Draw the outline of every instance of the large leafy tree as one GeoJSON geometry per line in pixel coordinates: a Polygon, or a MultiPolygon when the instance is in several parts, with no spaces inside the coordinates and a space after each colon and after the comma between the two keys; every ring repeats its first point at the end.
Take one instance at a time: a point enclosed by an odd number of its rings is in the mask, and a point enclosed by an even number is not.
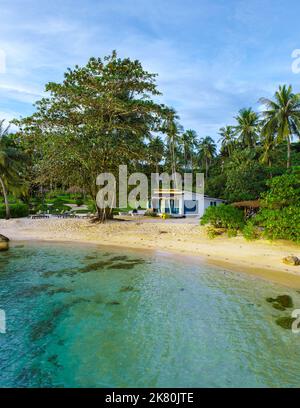
{"type": "Polygon", "coordinates": [[[6,212],[6,219],[10,219],[10,213],[8,197],[8,191],[19,193],[24,192],[26,188],[26,184],[24,181],[22,172],[26,158],[23,152],[18,149],[11,140],[9,136],[9,132],[10,126],[4,126],[4,120],[0,120],[0,186],[4,199],[5,206],[6,212]]]}
{"type": "Polygon", "coordinates": [[[235,118],[238,124],[235,127],[235,131],[238,138],[243,147],[255,147],[258,139],[259,131],[259,117],[257,113],[252,110],[252,108],[245,108],[240,110],[238,114],[235,118]]]}
{"type": "MultiPolygon", "coordinates": [[[[49,182],[50,177],[65,185],[76,185],[84,188],[96,200],[97,191],[96,178],[100,173],[109,172],[116,174],[120,164],[135,165],[145,153],[144,138],[150,138],[151,132],[161,130],[163,120],[170,112],[165,106],[154,102],[152,98],[160,94],[155,83],[156,75],[146,72],[139,61],[119,58],[114,52],[103,59],[92,57],[84,67],[77,66],[66,72],[62,83],[49,82],[46,86],[46,91],[50,94],[36,103],[36,111],[33,115],[18,122],[22,135],[30,138],[41,158],[38,163],[40,183],[49,182]]],[[[102,219],[112,216],[112,209],[98,209],[98,216],[102,219]]]]}
{"type": "Polygon", "coordinates": [[[267,172],[266,167],[259,163],[256,151],[253,149],[247,148],[243,150],[236,150],[233,154],[228,162],[226,162],[224,171],[226,176],[226,185],[224,195],[227,200],[231,202],[236,201],[257,199],[262,192],[265,191],[266,187],[267,172]]]}
{"type": "Polygon", "coordinates": [[[265,109],[262,113],[263,121],[262,133],[268,141],[274,139],[279,143],[285,141],[287,144],[287,168],[291,167],[291,142],[294,135],[300,137],[300,94],[293,93],[291,86],[284,85],[279,87],[275,94],[273,99],[261,98],[260,102],[264,105],[265,109]]]}
{"type": "Polygon", "coordinates": [[[291,172],[290,171],[280,176],[269,180],[267,184],[269,189],[266,193],[262,195],[262,208],[258,217],[257,220],[264,228],[264,232],[267,237],[275,239],[289,239],[300,243],[300,231],[299,227],[300,219],[300,168],[295,168],[295,171],[291,172]]]}

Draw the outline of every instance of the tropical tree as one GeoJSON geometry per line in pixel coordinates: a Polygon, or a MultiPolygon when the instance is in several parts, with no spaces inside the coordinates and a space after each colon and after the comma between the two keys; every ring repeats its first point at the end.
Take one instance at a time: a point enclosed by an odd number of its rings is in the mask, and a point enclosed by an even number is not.
{"type": "Polygon", "coordinates": [[[259,101],[265,106],[265,110],[262,113],[263,121],[262,134],[270,140],[274,137],[277,143],[286,142],[287,144],[287,168],[291,167],[291,142],[294,135],[300,137],[300,93],[294,94],[291,86],[284,85],[279,87],[274,96],[274,99],[262,98],[259,101]]]}
{"type": "Polygon", "coordinates": [[[18,149],[11,144],[9,138],[9,132],[10,126],[4,126],[4,120],[0,120],[0,185],[4,200],[6,212],[6,219],[10,219],[10,211],[8,199],[8,191],[17,192],[24,192],[26,186],[21,177],[23,164],[24,164],[25,158],[24,154],[18,149]]]}
{"type": "Polygon", "coordinates": [[[1,139],[9,134],[10,124],[6,125],[5,124],[5,119],[1,119],[3,120],[0,120],[0,139],[1,139]]]}
{"type": "Polygon", "coordinates": [[[145,140],[151,138],[151,133],[161,130],[162,124],[169,113],[168,108],[153,101],[154,97],[160,95],[156,83],[156,75],[146,72],[139,61],[119,58],[114,52],[103,59],[91,57],[86,66],[70,69],[66,72],[62,83],[47,83],[46,88],[50,96],[42,99],[36,104],[36,112],[30,117],[16,122],[21,128],[21,136],[34,139],[35,147],[40,153],[38,182],[49,182],[50,175],[63,185],[76,185],[86,190],[94,200],[97,207],[98,219],[102,220],[112,217],[112,207],[98,208],[96,199],[98,191],[96,180],[99,174],[106,173],[118,174],[118,165],[125,164],[132,166],[146,158],[145,140]]]}
{"type": "Polygon", "coordinates": [[[271,167],[272,163],[272,153],[275,147],[275,138],[273,134],[269,132],[266,132],[261,134],[261,140],[260,140],[262,148],[262,153],[260,159],[261,163],[266,164],[270,167],[271,167]]]}
{"type": "Polygon", "coordinates": [[[178,121],[179,117],[176,113],[174,109],[170,109],[164,122],[162,129],[166,136],[167,149],[169,153],[169,158],[171,170],[172,173],[175,174],[177,170],[178,156],[178,152],[180,144],[181,134],[183,130],[182,127],[178,121]]]}
{"type": "Polygon", "coordinates": [[[219,132],[220,138],[218,142],[221,143],[221,152],[226,154],[230,157],[232,154],[236,143],[234,127],[232,126],[226,126],[221,128],[220,128],[219,132]]]}
{"type": "Polygon", "coordinates": [[[202,138],[199,143],[198,146],[200,158],[205,167],[205,171],[206,179],[208,178],[209,167],[213,158],[215,157],[217,148],[216,149],[216,145],[214,141],[210,136],[205,136],[207,137],[202,138]]]}
{"type": "Polygon", "coordinates": [[[155,136],[157,137],[152,138],[147,146],[148,158],[149,163],[155,168],[155,172],[159,174],[159,165],[163,158],[165,153],[165,146],[163,141],[161,137],[159,136],[155,136]]]}
{"type": "Polygon", "coordinates": [[[190,162],[190,167],[192,171],[193,169],[193,160],[196,146],[198,141],[197,142],[198,137],[196,132],[193,130],[186,130],[182,135],[181,141],[183,146],[184,161],[185,171],[186,171],[188,166],[188,162],[190,162]]]}
{"type": "Polygon", "coordinates": [[[226,179],[224,195],[225,199],[231,202],[245,200],[251,200],[259,198],[259,196],[266,188],[267,173],[266,169],[257,159],[257,153],[254,149],[248,148],[241,150],[235,150],[230,159],[226,162],[224,171],[226,179]]]}
{"type": "Polygon", "coordinates": [[[255,147],[258,139],[259,133],[259,118],[258,114],[253,111],[252,108],[242,108],[239,112],[235,119],[237,121],[237,125],[235,127],[235,132],[237,136],[243,147],[255,147]]]}

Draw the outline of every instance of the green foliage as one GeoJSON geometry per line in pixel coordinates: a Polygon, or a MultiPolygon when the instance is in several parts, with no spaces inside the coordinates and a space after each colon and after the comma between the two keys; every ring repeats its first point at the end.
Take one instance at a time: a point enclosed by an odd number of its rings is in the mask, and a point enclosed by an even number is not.
{"type": "Polygon", "coordinates": [[[213,239],[217,236],[220,235],[218,231],[215,227],[211,226],[207,226],[205,232],[206,230],[206,233],[209,239],[213,239]]]}
{"type": "Polygon", "coordinates": [[[78,207],[83,205],[84,204],[84,200],[81,198],[77,198],[76,200],[76,204],[78,207]]]}
{"type": "Polygon", "coordinates": [[[267,238],[272,239],[284,239],[291,240],[296,242],[300,242],[300,206],[293,205],[295,206],[290,206],[279,209],[269,209],[265,208],[261,210],[261,212],[258,217],[260,223],[264,228],[264,234],[267,238]]]}
{"type": "Polygon", "coordinates": [[[271,209],[280,209],[292,205],[300,205],[300,174],[295,172],[296,173],[287,173],[281,176],[272,178],[267,184],[270,188],[268,192],[262,195],[263,200],[262,202],[265,207],[271,209]]]}
{"type": "Polygon", "coordinates": [[[225,229],[223,228],[217,228],[211,225],[207,225],[205,229],[206,235],[207,235],[209,239],[213,239],[217,237],[217,236],[221,236],[225,231],[225,229]]]}
{"type": "Polygon", "coordinates": [[[272,100],[265,98],[261,98],[260,102],[264,104],[265,109],[262,113],[263,118],[262,125],[262,137],[269,139],[273,143],[280,143],[286,140],[287,144],[287,167],[291,167],[291,142],[293,135],[297,135],[299,138],[300,106],[300,94],[293,93],[292,86],[283,85],[277,90],[272,100]]]}
{"type": "Polygon", "coordinates": [[[255,224],[253,220],[248,220],[242,231],[243,233],[244,238],[249,241],[258,239],[261,235],[261,231],[259,229],[255,224]]]}
{"type": "Polygon", "coordinates": [[[216,228],[224,228],[228,230],[237,230],[242,229],[244,224],[244,220],[243,211],[240,210],[234,207],[229,205],[222,204],[218,206],[212,206],[207,208],[201,220],[201,225],[209,224],[216,228]]]}
{"type": "MultiPolygon", "coordinates": [[[[12,218],[16,218],[27,217],[29,214],[29,209],[28,205],[21,203],[18,203],[14,204],[10,204],[9,206],[10,210],[10,214],[12,218]]],[[[6,213],[5,206],[6,205],[0,204],[0,217],[1,219],[5,218],[6,213]]]]}
{"type": "Polygon", "coordinates": [[[243,109],[239,110],[238,116],[236,116],[237,126],[235,127],[236,133],[238,137],[242,147],[255,147],[256,143],[258,139],[259,123],[259,117],[257,113],[252,110],[252,108],[243,109]]]}
{"type": "Polygon", "coordinates": [[[92,201],[90,201],[87,206],[88,206],[88,211],[92,213],[96,213],[97,210],[96,203],[92,201]]]}
{"type": "Polygon", "coordinates": [[[226,199],[230,202],[257,199],[261,193],[266,190],[267,171],[265,167],[258,162],[255,151],[248,148],[240,151],[235,151],[232,155],[230,159],[226,164],[225,168],[226,180],[226,185],[224,194],[226,199]]]}
{"type": "Polygon", "coordinates": [[[157,212],[153,211],[153,209],[149,209],[145,212],[145,216],[156,217],[158,216],[157,212]]]}
{"type": "Polygon", "coordinates": [[[70,211],[72,208],[64,203],[64,201],[59,199],[55,199],[51,200],[48,200],[44,202],[40,200],[33,201],[31,204],[31,210],[30,212],[34,214],[39,213],[60,214],[70,211]]]}
{"type": "Polygon", "coordinates": [[[263,207],[257,217],[257,220],[264,229],[265,236],[271,239],[286,239],[298,242],[300,242],[300,174],[296,172],[297,173],[287,173],[281,176],[274,178],[267,183],[270,189],[262,198],[262,205],[263,207]]]}
{"type": "Polygon", "coordinates": [[[227,235],[229,238],[236,237],[237,235],[237,229],[233,228],[230,228],[229,230],[228,228],[227,235]]]}
{"type": "Polygon", "coordinates": [[[117,53],[113,53],[103,59],[92,57],[84,67],[76,66],[66,72],[62,83],[49,82],[46,86],[47,96],[36,103],[36,111],[32,116],[16,122],[21,129],[20,135],[33,141],[33,145],[40,153],[37,165],[37,182],[42,183],[50,183],[53,179],[64,185],[75,185],[86,190],[95,201],[98,190],[96,183],[97,176],[103,172],[117,174],[119,164],[132,163],[146,158],[145,139],[150,139],[150,133],[161,130],[163,120],[167,117],[169,110],[166,106],[157,103],[153,99],[160,95],[156,83],[156,74],[151,74],[144,70],[141,63],[137,60],[124,59],[118,58],[117,53]]]}
{"type": "MultiPolygon", "coordinates": [[[[223,174],[219,174],[215,175],[209,177],[205,184],[205,192],[208,196],[213,197],[223,198],[224,196],[224,191],[226,184],[226,176],[223,172],[223,174]]],[[[218,167],[218,172],[219,170],[219,165],[218,167]]]]}
{"type": "Polygon", "coordinates": [[[61,214],[70,211],[72,209],[71,207],[66,205],[59,202],[56,202],[53,206],[49,206],[48,209],[50,214],[61,214]]]}

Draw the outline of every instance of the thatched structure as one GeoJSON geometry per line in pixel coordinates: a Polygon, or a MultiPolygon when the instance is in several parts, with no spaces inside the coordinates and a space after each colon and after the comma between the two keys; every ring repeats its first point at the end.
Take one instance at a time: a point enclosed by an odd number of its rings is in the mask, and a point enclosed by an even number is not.
{"type": "Polygon", "coordinates": [[[261,204],[259,200],[250,200],[248,201],[243,201],[232,203],[231,205],[237,208],[243,209],[246,217],[249,217],[256,214],[259,210],[261,206],[261,204]]]}

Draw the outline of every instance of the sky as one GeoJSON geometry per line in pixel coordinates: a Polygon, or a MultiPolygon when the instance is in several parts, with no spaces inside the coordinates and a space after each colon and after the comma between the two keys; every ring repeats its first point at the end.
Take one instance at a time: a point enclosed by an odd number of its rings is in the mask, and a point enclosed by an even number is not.
{"type": "Polygon", "coordinates": [[[45,83],[52,81],[60,82],[67,68],[85,64],[90,57],[103,57],[115,49],[121,57],[139,59],[146,70],[158,74],[158,88],[163,94],[160,98],[161,102],[175,108],[185,129],[195,129],[200,137],[209,135],[218,141],[218,128],[234,123],[234,119],[239,109],[252,106],[256,110],[260,109],[258,102],[259,97],[271,97],[280,83],[292,84],[295,91],[300,92],[300,74],[292,71],[292,51],[300,48],[300,0],[108,0],[38,0],[0,0],[0,117],[9,120],[31,114],[34,110],[33,103],[44,95],[45,83]]]}

